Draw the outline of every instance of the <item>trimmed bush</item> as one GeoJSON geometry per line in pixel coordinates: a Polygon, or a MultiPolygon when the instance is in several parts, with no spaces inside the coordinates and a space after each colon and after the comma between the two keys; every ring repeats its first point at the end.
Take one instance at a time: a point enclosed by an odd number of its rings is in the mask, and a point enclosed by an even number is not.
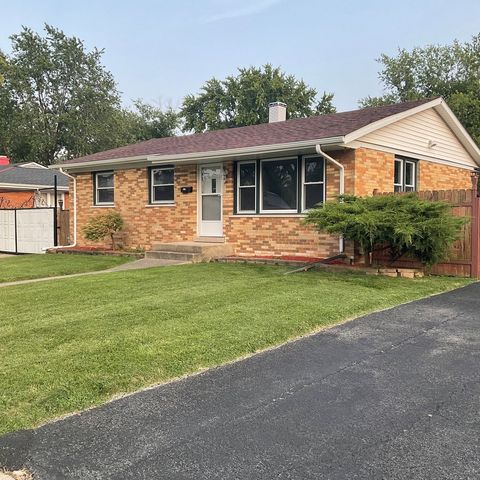
{"type": "Polygon", "coordinates": [[[405,255],[412,256],[428,266],[444,260],[452,244],[459,236],[462,227],[468,219],[452,215],[450,204],[444,202],[421,200],[414,193],[405,195],[386,195],[367,197],[342,196],[336,201],[328,202],[309,211],[305,220],[307,224],[312,224],[320,231],[342,236],[359,244],[368,255],[377,249],[389,249],[392,261],[405,255]]]}
{"type": "Polygon", "coordinates": [[[98,215],[89,219],[83,230],[85,238],[92,241],[99,242],[108,237],[110,238],[112,249],[115,249],[114,234],[122,230],[124,225],[123,219],[119,213],[115,212],[109,212],[109,213],[98,215]]]}

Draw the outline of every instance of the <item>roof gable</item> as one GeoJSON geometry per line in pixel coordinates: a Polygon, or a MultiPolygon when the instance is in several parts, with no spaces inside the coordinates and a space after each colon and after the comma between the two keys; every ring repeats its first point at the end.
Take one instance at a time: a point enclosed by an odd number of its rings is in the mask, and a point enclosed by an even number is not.
{"type": "Polygon", "coordinates": [[[438,98],[429,102],[419,105],[414,108],[380,120],[348,134],[345,138],[345,146],[355,146],[355,142],[365,143],[373,146],[394,149],[419,155],[426,158],[436,159],[471,167],[478,167],[480,163],[480,150],[473,140],[442,98],[438,98]]]}

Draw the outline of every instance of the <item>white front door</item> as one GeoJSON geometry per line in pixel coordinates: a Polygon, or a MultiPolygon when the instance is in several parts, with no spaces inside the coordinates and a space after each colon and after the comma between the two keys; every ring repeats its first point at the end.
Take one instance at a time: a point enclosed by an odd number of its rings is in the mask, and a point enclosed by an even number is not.
{"type": "Polygon", "coordinates": [[[223,169],[222,164],[214,164],[210,165],[199,165],[199,236],[223,236],[223,220],[222,216],[223,198],[223,169]]]}

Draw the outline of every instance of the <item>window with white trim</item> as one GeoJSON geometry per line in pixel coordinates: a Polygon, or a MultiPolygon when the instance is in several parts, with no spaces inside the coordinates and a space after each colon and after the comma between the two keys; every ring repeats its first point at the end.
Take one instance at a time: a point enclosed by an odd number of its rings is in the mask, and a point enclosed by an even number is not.
{"type": "Polygon", "coordinates": [[[256,199],[257,177],[256,172],[257,168],[255,160],[254,162],[239,162],[237,166],[237,213],[256,213],[256,199]]]}
{"type": "Polygon", "coordinates": [[[94,177],[95,183],[95,205],[114,205],[114,174],[113,170],[108,172],[97,172],[94,177]]]}
{"type": "Polygon", "coordinates": [[[150,169],[150,181],[151,189],[150,196],[152,204],[173,203],[174,201],[174,167],[160,167],[150,169]]]}
{"type": "Polygon", "coordinates": [[[394,192],[412,192],[416,191],[416,175],[417,165],[415,161],[402,158],[396,158],[394,168],[394,192]]]}
{"type": "Polygon", "coordinates": [[[298,157],[275,160],[261,160],[260,163],[260,213],[276,213],[280,212],[287,213],[296,213],[298,209],[298,157]]]}
{"type": "Polygon", "coordinates": [[[302,200],[302,210],[304,211],[312,208],[324,202],[325,196],[325,163],[323,157],[316,156],[314,157],[303,157],[302,200]]]}

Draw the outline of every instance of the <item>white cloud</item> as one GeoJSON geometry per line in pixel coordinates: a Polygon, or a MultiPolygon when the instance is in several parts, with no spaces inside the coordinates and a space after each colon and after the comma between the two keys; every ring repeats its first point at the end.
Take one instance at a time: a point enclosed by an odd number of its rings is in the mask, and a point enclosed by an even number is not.
{"type": "MultiPolygon", "coordinates": [[[[236,18],[254,15],[262,12],[268,9],[276,4],[280,2],[280,0],[258,0],[248,5],[244,6],[240,8],[235,8],[222,12],[216,13],[202,17],[201,20],[202,23],[211,23],[221,21],[223,20],[236,18]]],[[[244,1],[243,3],[249,3],[244,1]]]]}

